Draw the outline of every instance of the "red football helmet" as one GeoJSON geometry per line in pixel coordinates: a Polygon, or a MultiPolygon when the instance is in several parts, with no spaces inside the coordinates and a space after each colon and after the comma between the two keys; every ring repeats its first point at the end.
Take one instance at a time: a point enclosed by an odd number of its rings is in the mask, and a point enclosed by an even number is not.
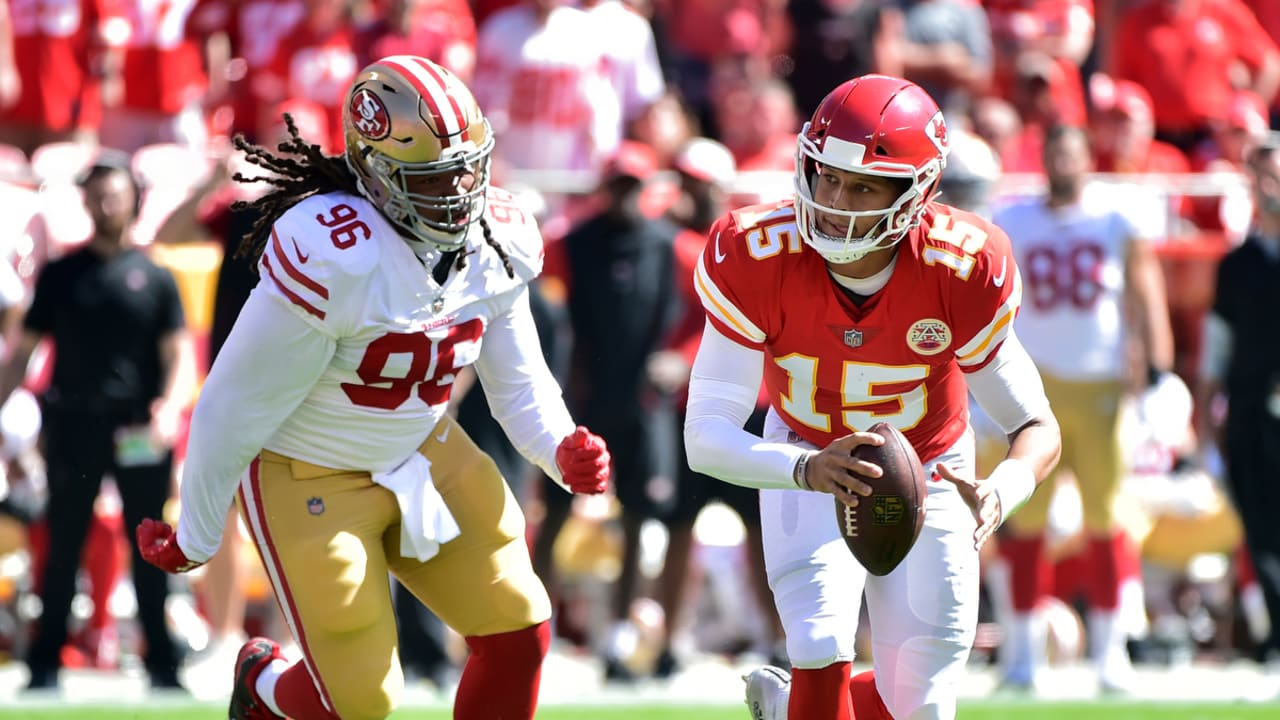
{"type": "Polygon", "coordinates": [[[466,242],[468,227],[482,216],[489,179],[489,164],[494,145],[493,135],[470,90],[450,71],[424,58],[404,55],[384,57],[361,71],[351,83],[344,108],[345,159],[359,180],[361,193],[404,231],[443,250],[456,250],[466,242]],[[457,194],[425,194],[413,192],[415,179],[454,177],[470,172],[475,178],[470,188],[457,194]]]}
{"type": "Polygon", "coordinates": [[[826,96],[798,137],[794,190],[798,229],[803,240],[832,263],[854,262],[873,250],[891,247],[917,224],[945,166],[949,147],[946,123],[935,101],[917,85],[903,79],[871,74],[846,81],[826,96]],[[812,193],[820,165],[847,171],[911,181],[909,186],[889,207],[870,211],[846,211],[816,203],[812,193]],[[818,212],[848,219],[848,232],[842,237],[823,234],[817,227],[818,212]],[[856,217],[880,217],[876,225],[862,237],[854,236],[856,217]]]}

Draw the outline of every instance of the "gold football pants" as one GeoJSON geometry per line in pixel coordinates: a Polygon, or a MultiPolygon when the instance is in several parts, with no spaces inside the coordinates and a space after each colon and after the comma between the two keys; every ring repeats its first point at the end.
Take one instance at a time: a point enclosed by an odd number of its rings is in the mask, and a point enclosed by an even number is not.
{"type": "Polygon", "coordinates": [[[431,461],[432,479],[461,529],[460,536],[441,546],[439,554],[424,563],[400,554],[400,512],[394,494],[373,482],[369,473],[325,468],[263,450],[240,485],[239,506],[259,550],[279,604],[304,655],[304,660],[326,703],[343,719],[384,718],[395,707],[403,687],[388,575],[393,574],[445,623],[465,637],[517,631],[550,618],[549,596],[533,570],[524,537],[525,521],[519,506],[494,464],[450,417],[443,418],[419,450],[431,461]]]}
{"type": "MultiPolygon", "coordinates": [[[[1114,518],[1113,507],[1124,477],[1125,467],[1119,430],[1121,401],[1123,389],[1119,381],[1086,382],[1061,380],[1042,373],[1045,391],[1062,431],[1062,451],[1058,469],[1069,469],[1076,478],[1083,503],[1083,522],[1089,535],[1105,536],[1111,533],[1114,518]]],[[[1013,514],[1006,523],[1015,535],[1034,535],[1042,533],[1046,526],[1057,472],[1038,488],[1026,505],[1013,514]]]]}

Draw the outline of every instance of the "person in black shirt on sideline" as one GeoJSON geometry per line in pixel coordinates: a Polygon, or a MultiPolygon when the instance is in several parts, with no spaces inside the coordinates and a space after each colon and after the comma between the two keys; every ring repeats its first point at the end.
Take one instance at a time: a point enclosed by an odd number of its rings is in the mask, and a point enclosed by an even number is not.
{"type": "MultiPolygon", "coordinates": [[[[23,332],[0,377],[0,404],[21,383],[35,346],[48,337],[55,347],[52,381],[41,399],[48,484],[49,559],[44,569],[41,598],[43,613],[26,661],[30,669],[29,690],[55,688],[80,557],[94,503],[105,475],[112,474],[121,495],[126,526],[133,527],[144,518],[160,516],[171,489],[173,445],[178,436],[182,414],[194,391],[194,360],[175,278],[133,245],[132,228],[138,213],[141,189],[124,154],[105,150],[79,180],[94,230],[89,242],[40,270],[31,306],[23,320],[23,332]]],[[[146,648],[144,662],[153,689],[178,689],[178,650],[166,626],[167,577],[163,571],[143,561],[133,543],[132,573],[146,648]]]]}
{"type": "MultiPolygon", "coordinates": [[[[674,240],[679,229],[666,219],[649,217],[642,209],[646,184],[658,171],[655,152],[644,144],[626,140],[607,164],[600,187],[604,208],[575,227],[562,239],[568,276],[568,314],[573,337],[566,396],[573,413],[598,431],[610,447],[615,492],[622,510],[623,552],[621,573],[612,591],[611,618],[614,622],[602,649],[607,680],[632,680],[632,673],[623,662],[637,643],[635,630],[627,620],[638,590],[640,530],[646,518],[663,519],[675,505],[676,449],[666,428],[674,422],[674,409],[649,383],[645,369],[650,355],[659,349],[681,312],[674,285],[674,240]]],[[[546,514],[534,548],[535,569],[549,574],[553,544],[570,511],[570,498],[543,491],[546,514]]]]}
{"type": "Polygon", "coordinates": [[[1218,266],[1215,299],[1206,319],[1197,398],[1198,436],[1202,449],[1216,443],[1225,462],[1227,488],[1242,519],[1246,548],[1251,556],[1270,618],[1270,636],[1258,647],[1259,660],[1280,663],[1280,529],[1275,520],[1276,508],[1280,507],[1280,336],[1276,332],[1276,308],[1280,307],[1280,138],[1273,134],[1250,154],[1247,166],[1255,203],[1255,224],[1242,244],[1228,253],[1218,266]],[[1214,410],[1225,396],[1227,408],[1223,418],[1214,410]]]}

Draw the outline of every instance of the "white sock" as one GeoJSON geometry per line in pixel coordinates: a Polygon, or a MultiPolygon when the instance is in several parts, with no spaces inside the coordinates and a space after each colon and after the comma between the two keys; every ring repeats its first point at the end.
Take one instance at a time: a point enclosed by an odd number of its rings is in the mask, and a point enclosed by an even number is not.
{"type": "Polygon", "coordinates": [[[1132,668],[1126,649],[1126,634],[1116,611],[1094,610],[1088,613],[1088,627],[1090,658],[1104,678],[1123,679],[1116,676],[1127,674],[1132,668]]]}
{"type": "Polygon", "coordinates": [[[1019,680],[1034,681],[1037,676],[1047,665],[1047,628],[1043,613],[1035,610],[1029,612],[1016,612],[1008,626],[1008,636],[1006,640],[1010,651],[1004,664],[1006,676],[1019,680]]]}
{"type": "Polygon", "coordinates": [[[1240,602],[1250,638],[1256,642],[1262,643],[1270,632],[1270,620],[1264,598],[1259,583],[1250,583],[1241,590],[1240,597],[1240,602]]]}
{"type": "Polygon", "coordinates": [[[278,716],[284,717],[285,715],[277,705],[275,697],[275,687],[282,673],[291,666],[288,661],[281,659],[275,659],[260,672],[255,684],[255,690],[258,696],[267,707],[278,716]]]}
{"type": "Polygon", "coordinates": [[[635,654],[639,644],[639,633],[634,624],[627,620],[616,622],[612,628],[606,641],[606,656],[613,659],[624,660],[635,654]]]}

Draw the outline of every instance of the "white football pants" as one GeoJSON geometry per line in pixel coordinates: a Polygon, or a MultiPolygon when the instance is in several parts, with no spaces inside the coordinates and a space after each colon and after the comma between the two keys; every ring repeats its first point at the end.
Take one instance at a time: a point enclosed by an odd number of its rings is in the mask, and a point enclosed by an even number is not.
{"type": "MultiPolygon", "coordinates": [[[[864,589],[870,622],[877,689],[896,720],[952,720],[956,713],[956,694],[976,632],[979,595],[979,557],[973,546],[974,516],[950,482],[929,480],[924,529],[903,563],[883,578],[869,575],[848,550],[838,530],[834,500],[830,494],[795,490],[761,490],[760,500],[764,551],[769,581],[786,634],[787,650],[794,667],[812,669],[854,659],[854,643],[864,589]]],[[[971,431],[940,457],[924,462],[927,477],[937,462],[944,462],[961,475],[974,472],[974,441],[971,431]]],[[[778,443],[796,440],[771,409],[765,425],[765,439],[778,443]]]]}

